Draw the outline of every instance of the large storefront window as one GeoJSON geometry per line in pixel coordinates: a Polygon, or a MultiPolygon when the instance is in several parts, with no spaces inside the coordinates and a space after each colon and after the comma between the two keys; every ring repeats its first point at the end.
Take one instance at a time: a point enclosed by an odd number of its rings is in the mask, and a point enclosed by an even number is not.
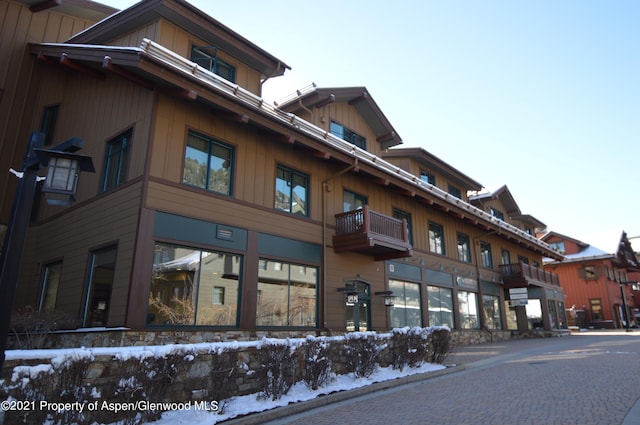
{"type": "Polygon", "coordinates": [[[428,300],[429,321],[430,326],[447,326],[452,329],[454,328],[453,307],[453,297],[451,289],[433,286],[427,286],[428,300]]]}
{"type": "Polygon", "coordinates": [[[479,321],[477,301],[477,296],[474,292],[460,291],[458,293],[458,307],[460,319],[460,329],[479,329],[480,326],[479,321]]]}
{"type": "Polygon", "coordinates": [[[537,329],[544,329],[541,301],[540,299],[529,299],[526,308],[526,314],[528,323],[528,327],[530,330],[537,329]]]}
{"type": "Polygon", "coordinates": [[[293,264],[270,260],[260,259],[258,282],[258,296],[256,324],[260,326],[317,327],[317,307],[318,267],[293,264]]]}
{"type": "Polygon", "coordinates": [[[502,322],[500,312],[500,301],[499,297],[495,296],[487,295],[483,295],[483,309],[486,320],[486,327],[489,329],[502,329],[502,322]]]}
{"type": "Polygon", "coordinates": [[[391,328],[408,326],[412,327],[416,326],[418,327],[422,326],[420,298],[420,289],[419,284],[395,280],[389,280],[389,288],[396,297],[395,304],[390,310],[391,328]]]}
{"type": "Polygon", "coordinates": [[[239,302],[240,274],[242,263],[242,257],[234,254],[201,250],[165,244],[156,244],[151,289],[149,299],[148,323],[155,325],[222,326],[237,326],[237,315],[239,302]]]}

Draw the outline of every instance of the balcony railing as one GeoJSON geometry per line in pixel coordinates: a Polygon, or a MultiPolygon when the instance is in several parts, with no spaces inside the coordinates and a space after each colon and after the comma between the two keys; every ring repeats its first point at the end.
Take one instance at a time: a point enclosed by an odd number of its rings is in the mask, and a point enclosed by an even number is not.
{"type": "Polygon", "coordinates": [[[524,285],[539,283],[547,284],[557,286],[559,285],[558,275],[534,266],[532,266],[521,262],[517,264],[509,264],[500,266],[501,275],[504,283],[507,288],[511,284],[526,284],[524,285]]]}
{"type": "Polygon", "coordinates": [[[357,252],[374,256],[376,260],[381,260],[395,258],[408,257],[412,255],[412,247],[408,239],[408,229],[406,219],[402,220],[387,216],[374,211],[366,205],[361,209],[336,214],[336,233],[333,239],[334,252],[357,252]]]}

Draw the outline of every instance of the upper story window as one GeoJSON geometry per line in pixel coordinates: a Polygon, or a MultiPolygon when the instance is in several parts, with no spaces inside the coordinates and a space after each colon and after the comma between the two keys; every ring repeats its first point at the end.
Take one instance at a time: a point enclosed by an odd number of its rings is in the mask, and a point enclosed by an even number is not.
{"type": "Polygon", "coordinates": [[[232,175],[234,151],[232,147],[207,137],[190,131],[188,137],[185,155],[183,183],[195,186],[210,191],[227,195],[232,195],[232,175]]]}
{"type": "Polygon", "coordinates": [[[462,194],[460,189],[452,185],[449,185],[448,190],[449,194],[456,197],[457,198],[462,199],[462,194]]]}
{"type": "Polygon", "coordinates": [[[461,233],[457,233],[458,254],[459,260],[466,262],[471,262],[471,256],[470,239],[468,235],[461,233]]]}
{"type": "Polygon", "coordinates": [[[491,207],[490,214],[496,218],[504,221],[504,215],[501,211],[491,207]]]}
{"type": "Polygon", "coordinates": [[[44,145],[47,146],[51,145],[53,143],[53,139],[57,117],[59,109],[59,105],[52,105],[44,108],[42,118],[40,129],[40,132],[44,133],[45,136],[44,145]]]}
{"type": "Polygon", "coordinates": [[[480,250],[481,254],[482,266],[486,268],[493,268],[493,266],[491,246],[489,243],[481,241],[480,244],[480,250]]]}
{"type": "Polygon", "coordinates": [[[413,244],[412,236],[411,215],[411,214],[402,210],[393,208],[393,217],[400,220],[405,219],[407,223],[408,237],[408,239],[409,243],[413,244]]]}
{"type": "Polygon", "coordinates": [[[504,249],[502,249],[502,264],[505,265],[511,264],[511,260],[510,253],[508,250],[504,249]]]}
{"type": "Polygon", "coordinates": [[[551,248],[556,250],[562,254],[563,254],[567,251],[565,249],[565,245],[564,241],[559,241],[555,242],[549,243],[549,245],[551,248]]]}
{"type": "Polygon", "coordinates": [[[444,233],[442,225],[431,222],[429,222],[429,248],[432,253],[440,254],[445,255],[444,233]]]}
{"type": "Polygon", "coordinates": [[[231,82],[235,82],[235,67],[219,58],[217,54],[217,48],[214,46],[193,46],[192,48],[190,60],[196,63],[202,67],[231,82]]]}
{"type": "Polygon", "coordinates": [[[421,180],[432,185],[435,185],[436,183],[435,175],[426,171],[422,170],[420,170],[420,180],[421,180]]]}
{"type": "Polygon", "coordinates": [[[351,143],[360,148],[366,149],[366,138],[356,133],[344,126],[333,121],[331,121],[330,128],[330,132],[334,135],[346,141],[351,143]]]}
{"type": "Polygon", "coordinates": [[[305,216],[308,216],[308,199],[309,177],[306,175],[284,166],[278,165],[277,169],[275,187],[275,208],[279,210],[305,216]]]}
{"type": "Polygon", "coordinates": [[[352,211],[359,209],[363,207],[367,204],[367,198],[364,196],[344,189],[343,198],[343,212],[352,211]]]}
{"type": "Polygon", "coordinates": [[[108,142],[106,147],[104,171],[101,190],[104,192],[120,185],[126,182],[126,173],[129,160],[129,154],[132,135],[132,130],[130,129],[119,135],[108,142]]]}

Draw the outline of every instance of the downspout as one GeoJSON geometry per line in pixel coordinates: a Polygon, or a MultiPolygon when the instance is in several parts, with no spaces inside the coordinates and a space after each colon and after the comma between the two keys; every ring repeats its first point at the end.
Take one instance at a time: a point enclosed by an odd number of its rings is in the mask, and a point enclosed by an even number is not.
{"type": "Polygon", "coordinates": [[[326,195],[328,191],[328,183],[332,180],[358,167],[358,158],[356,157],[354,163],[346,168],[331,176],[322,181],[322,268],[321,272],[322,274],[322,310],[323,328],[331,332],[327,325],[326,319],[327,315],[327,286],[326,282],[327,268],[326,252],[327,248],[327,238],[326,234],[327,228],[326,195]]]}

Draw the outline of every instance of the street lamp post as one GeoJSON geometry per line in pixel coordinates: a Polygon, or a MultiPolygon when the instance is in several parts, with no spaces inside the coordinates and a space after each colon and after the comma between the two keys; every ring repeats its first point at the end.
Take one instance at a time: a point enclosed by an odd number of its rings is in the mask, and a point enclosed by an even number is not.
{"type": "Polygon", "coordinates": [[[38,175],[40,167],[50,165],[46,183],[41,191],[57,194],[53,204],[68,205],[75,194],[77,179],[79,171],[95,172],[91,157],[73,154],[82,147],[82,140],[74,138],[60,144],[49,150],[42,149],[45,137],[43,133],[33,132],[30,137],[21,172],[12,171],[19,179],[15,195],[10,218],[0,260],[0,372],[4,364],[6,347],[17,284],[19,278],[22,259],[37,182],[41,179],[38,175]],[[66,158],[67,162],[63,161],[63,167],[56,167],[58,158],[66,158]]]}
{"type": "Polygon", "coordinates": [[[623,308],[623,312],[625,323],[625,328],[627,332],[631,331],[630,326],[629,314],[627,306],[626,299],[624,291],[624,286],[627,285],[636,284],[639,282],[632,281],[630,282],[619,282],[619,283],[621,294],[623,308]]]}

